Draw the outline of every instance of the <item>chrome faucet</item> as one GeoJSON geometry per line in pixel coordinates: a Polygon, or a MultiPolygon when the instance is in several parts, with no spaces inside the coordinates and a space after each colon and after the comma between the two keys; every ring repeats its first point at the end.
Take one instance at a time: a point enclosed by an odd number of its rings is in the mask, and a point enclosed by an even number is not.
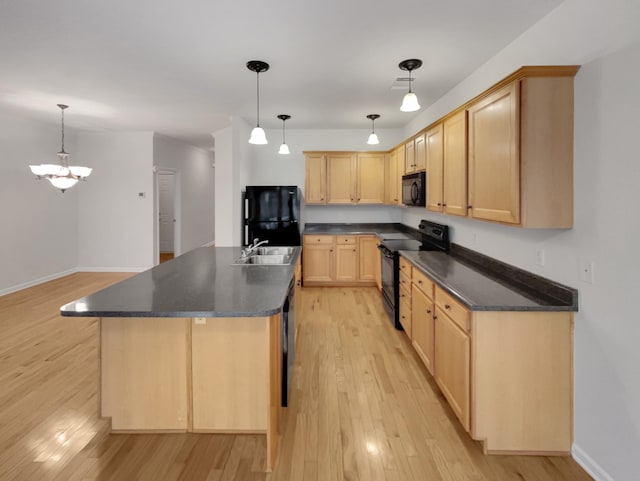
{"type": "Polygon", "coordinates": [[[241,256],[243,258],[250,256],[258,247],[269,242],[268,240],[259,241],[259,239],[258,238],[254,238],[253,243],[248,246],[247,247],[242,249],[241,256]]]}

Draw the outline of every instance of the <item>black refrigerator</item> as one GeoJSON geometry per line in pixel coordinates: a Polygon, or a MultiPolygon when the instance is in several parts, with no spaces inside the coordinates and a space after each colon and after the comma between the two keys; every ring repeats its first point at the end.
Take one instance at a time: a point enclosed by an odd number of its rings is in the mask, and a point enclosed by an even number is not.
{"type": "Polygon", "coordinates": [[[245,190],[243,211],[244,217],[243,245],[249,245],[256,238],[269,241],[269,245],[278,246],[294,246],[301,245],[301,239],[299,225],[300,199],[298,186],[247,186],[245,190]]]}

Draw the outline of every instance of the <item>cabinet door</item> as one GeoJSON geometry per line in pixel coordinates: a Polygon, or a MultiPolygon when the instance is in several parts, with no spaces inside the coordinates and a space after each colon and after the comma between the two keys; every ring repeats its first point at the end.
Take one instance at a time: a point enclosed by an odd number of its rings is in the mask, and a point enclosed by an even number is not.
{"type": "Polygon", "coordinates": [[[430,373],[434,374],[434,318],[434,308],[432,300],[427,297],[423,292],[414,285],[412,289],[412,343],[430,373]]]}
{"type": "Polygon", "coordinates": [[[337,245],[335,250],[336,254],[335,257],[336,275],[335,277],[336,281],[349,282],[354,282],[358,280],[358,253],[357,244],[347,244],[345,245],[337,245]]]}
{"type": "MultiPolygon", "coordinates": [[[[404,175],[406,171],[406,150],[404,144],[396,149],[397,157],[397,164],[398,178],[399,176],[398,183],[399,184],[398,191],[398,195],[401,196],[401,190],[402,175],[404,175]]],[[[401,199],[399,196],[398,204],[402,204],[401,199]]]]}
{"type": "Polygon", "coordinates": [[[519,153],[519,107],[518,82],[513,82],[469,107],[469,200],[471,217],[482,219],[516,224],[520,222],[520,176],[519,153]]]}
{"type": "Polygon", "coordinates": [[[445,213],[466,216],[468,211],[467,206],[467,132],[466,111],[462,110],[446,120],[443,125],[444,135],[443,170],[443,205],[445,213]]]}
{"type": "Polygon", "coordinates": [[[323,154],[309,154],[305,156],[305,204],[326,204],[326,156],[323,154]]]}
{"type": "Polygon", "coordinates": [[[434,369],[436,381],[466,431],[469,431],[470,421],[470,405],[469,401],[470,389],[470,337],[454,323],[441,309],[437,307],[435,319],[435,344],[434,369]]]}
{"type": "Polygon", "coordinates": [[[350,204],[356,202],[355,182],[356,170],[356,154],[327,154],[327,204],[350,204]]]}
{"type": "Polygon", "coordinates": [[[304,282],[330,282],[335,279],[334,272],[334,245],[331,243],[312,245],[304,243],[303,252],[303,278],[304,282]]]}
{"type": "Polygon", "coordinates": [[[380,261],[380,253],[377,248],[378,240],[376,236],[359,236],[358,240],[359,246],[359,281],[377,281],[380,277],[379,267],[380,261]]]}
{"type": "Polygon", "coordinates": [[[426,208],[432,211],[442,212],[443,194],[443,131],[442,124],[439,124],[425,134],[426,149],[427,187],[427,191],[426,208]]]}
{"type": "Polygon", "coordinates": [[[419,136],[414,139],[414,170],[418,171],[425,170],[426,166],[426,155],[425,134],[419,136]]]}
{"type": "Polygon", "coordinates": [[[396,205],[399,203],[399,188],[398,159],[398,150],[394,150],[388,156],[385,167],[385,204],[396,205]]]}
{"type": "Polygon", "coordinates": [[[400,300],[399,319],[400,323],[409,339],[412,339],[412,316],[411,305],[410,301],[405,298],[400,300]]]}
{"type": "Polygon", "coordinates": [[[414,144],[414,140],[409,140],[405,145],[405,173],[411,173],[415,171],[415,159],[414,144]]]}
{"type": "Polygon", "coordinates": [[[382,153],[368,154],[358,154],[357,159],[356,192],[357,195],[356,202],[362,204],[384,204],[385,172],[385,155],[382,153]]]}

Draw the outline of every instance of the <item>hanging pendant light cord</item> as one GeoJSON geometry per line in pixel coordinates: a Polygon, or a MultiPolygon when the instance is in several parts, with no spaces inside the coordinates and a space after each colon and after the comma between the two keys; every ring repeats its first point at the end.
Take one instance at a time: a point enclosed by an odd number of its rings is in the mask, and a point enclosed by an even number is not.
{"type": "Polygon", "coordinates": [[[285,120],[283,120],[283,144],[285,144],[286,143],[285,138],[285,120]]]}
{"type": "Polygon", "coordinates": [[[259,98],[259,72],[257,72],[257,127],[259,127],[259,107],[260,103],[259,98]]]}
{"type": "Polygon", "coordinates": [[[60,153],[66,153],[64,147],[64,110],[65,109],[61,108],[61,130],[62,134],[61,136],[62,140],[61,151],[60,153]]]}
{"type": "Polygon", "coordinates": [[[410,69],[409,72],[409,93],[412,93],[412,79],[411,75],[412,71],[410,69]]]}

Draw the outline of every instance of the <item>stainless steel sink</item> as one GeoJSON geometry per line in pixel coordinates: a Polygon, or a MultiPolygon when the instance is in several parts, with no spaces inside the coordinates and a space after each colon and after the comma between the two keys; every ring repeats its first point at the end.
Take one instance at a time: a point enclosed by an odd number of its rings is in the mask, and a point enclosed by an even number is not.
{"type": "Polygon", "coordinates": [[[294,247],[289,247],[267,246],[257,248],[257,255],[282,255],[289,256],[293,253],[294,247]]]}
{"type": "Polygon", "coordinates": [[[260,254],[256,254],[248,257],[243,258],[239,258],[234,261],[234,265],[290,265],[292,259],[291,255],[275,254],[262,255],[260,254]]]}

